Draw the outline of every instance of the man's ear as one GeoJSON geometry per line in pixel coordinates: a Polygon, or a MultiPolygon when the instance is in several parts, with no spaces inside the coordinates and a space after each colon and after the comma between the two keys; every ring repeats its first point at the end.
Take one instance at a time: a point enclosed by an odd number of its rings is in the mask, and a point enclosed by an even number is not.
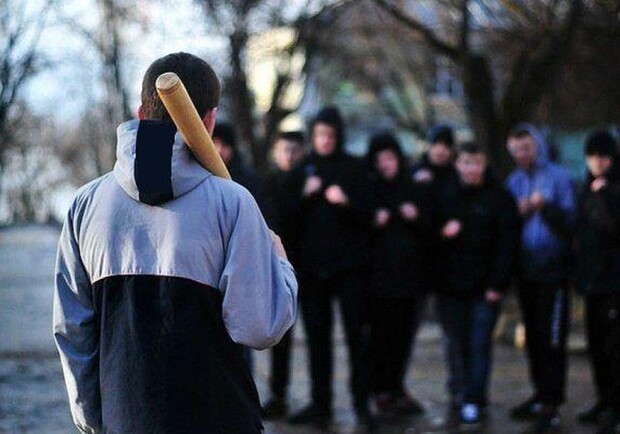
{"type": "Polygon", "coordinates": [[[206,128],[210,135],[212,135],[215,126],[217,111],[217,107],[215,107],[207,112],[203,119],[203,122],[206,128]]]}

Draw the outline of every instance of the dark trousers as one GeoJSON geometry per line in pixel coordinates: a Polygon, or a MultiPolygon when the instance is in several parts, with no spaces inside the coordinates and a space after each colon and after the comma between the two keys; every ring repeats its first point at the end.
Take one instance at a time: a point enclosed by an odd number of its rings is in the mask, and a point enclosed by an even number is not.
{"type": "Polygon", "coordinates": [[[291,328],[283,337],[279,343],[271,349],[271,370],[270,385],[272,396],[279,398],[285,398],[290,379],[290,367],[291,351],[293,328],[291,328]]]}
{"type": "Polygon", "coordinates": [[[569,310],[570,300],[565,283],[551,284],[541,284],[533,282],[521,281],[519,288],[519,298],[526,335],[526,345],[529,361],[530,375],[537,398],[545,405],[557,406],[564,402],[567,370],[567,358],[566,345],[569,323],[569,310]]]}
{"type": "Polygon", "coordinates": [[[404,393],[404,379],[406,372],[409,358],[413,350],[415,336],[421,322],[425,306],[426,297],[422,295],[414,297],[395,298],[377,297],[371,297],[369,306],[371,326],[372,377],[372,389],[375,394],[386,393],[398,395],[404,393]]]}
{"type": "Polygon", "coordinates": [[[300,298],[306,334],[308,339],[310,358],[310,370],[312,385],[312,399],[315,405],[324,408],[330,408],[332,403],[333,349],[332,341],[333,327],[333,300],[337,299],[339,303],[349,355],[350,373],[350,383],[355,409],[365,410],[367,405],[368,391],[368,370],[367,353],[363,331],[363,315],[365,311],[363,290],[365,282],[364,275],[360,269],[342,273],[326,278],[318,278],[311,276],[302,276],[300,298]]]}
{"type": "Polygon", "coordinates": [[[492,335],[498,316],[500,307],[499,303],[490,304],[482,298],[463,298],[441,295],[438,299],[438,308],[446,339],[446,356],[449,374],[448,386],[453,399],[486,407],[488,386],[492,365],[492,335]]]}
{"type": "Polygon", "coordinates": [[[603,403],[611,407],[620,415],[620,294],[593,294],[586,297],[587,332],[589,351],[595,385],[599,400],[603,403]]]}

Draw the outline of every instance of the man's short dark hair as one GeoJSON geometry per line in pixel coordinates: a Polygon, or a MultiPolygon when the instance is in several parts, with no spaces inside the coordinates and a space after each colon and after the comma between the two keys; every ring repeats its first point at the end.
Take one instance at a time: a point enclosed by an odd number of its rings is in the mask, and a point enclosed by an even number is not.
{"type": "Polygon", "coordinates": [[[294,142],[301,146],[303,146],[305,138],[304,137],[304,133],[300,131],[284,131],[277,134],[275,138],[274,143],[280,140],[284,140],[294,142]]]}
{"type": "Polygon", "coordinates": [[[196,56],[182,52],[167,55],[158,59],[149,66],[143,78],[141,96],[142,109],[146,118],[156,120],[172,120],[156,92],[155,83],[158,77],[165,72],[174,72],[179,76],[186,88],[201,118],[204,118],[208,111],[218,106],[220,95],[220,83],[214,71],[208,63],[196,56]]]}
{"type": "Polygon", "coordinates": [[[482,147],[476,143],[472,142],[466,142],[458,147],[457,154],[458,155],[463,154],[467,154],[474,155],[481,154],[486,156],[486,152],[483,147],[482,147]]]}
{"type": "Polygon", "coordinates": [[[518,126],[510,130],[508,134],[508,138],[516,139],[520,139],[528,136],[532,136],[532,135],[531,131],[526,128],[523,127],[518,125],[518,126]]]}

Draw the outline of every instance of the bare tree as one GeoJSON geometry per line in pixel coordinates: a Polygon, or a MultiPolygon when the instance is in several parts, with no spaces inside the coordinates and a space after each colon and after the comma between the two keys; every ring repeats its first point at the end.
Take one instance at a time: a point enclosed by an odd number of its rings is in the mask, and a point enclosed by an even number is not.
{"type": "MultiPolygon", "coordinates": [[[[255,166],[262,170],[266,165],[268,145],[280,121],[290,113],[290,109],[282,106],[282,99],[291,80],[291,68],[282,68],[278,72],[270,107],[262,120],[263,134],[257,128],[254,99],[248,83],[247,47],[250,37],[281,26],[289,26],[299,30],[301,26],[308,22],[306,18],[330,4],[338,2],[325,0],[310,0],[298,7],[284,0],[236,0],[232,1],[210,0],[193,0],[203,7],[208,25],[212,26],[228,41],[229,59],[229,70],[224,82],[224,93],[229,99],[230,115],[240,134],[241,145],[250,151],[255,166]]],[[[293,42],[281,52],[282,56],[290,58],[296,50],[302,48],[299,38],[294,38],[293,42]]]]}
{"type": "MultiPolygon", "coordinates": [[[[102,101],[93,103],[96,108],[102,111],[103,116],[96,114],[90,108],[89,115],[94,117],[103,124],[104,128],[97,128],[88,123],[89,131],[94,132],[94,129],[105,131],[103,135],[98,131],[95,135],[97,139],[97,146],[102,146],[113,150],[116,144],[115,127],[133,116],[130,106],[130,100],[128,86],[126,82],[127,48],[128,44],[124,33],[128,27],[138,20],[134,10],[135,6],[134,2],[123,0],[94,0],[94,5],[99,17],[95,26],[84,26],[80,17],[64,19],[70,29],[84,39],[93,49],[100,61],[101,69],[101,79],[105,89],[105,95],[102,101]]],[[[114,152],[97,152],[97,175],[101,175],[110,169],[114,161],[114,152]]]]}
{"type": "Polygon", "coordinates": [[[313,72],[318,75],[320,86],[325,88],[324,96],[334,95],[336,89],[343,81],[354,83],[360,92],[374,97],[376,106],[383,114],[392,118],[397,126],[418,136],[423,136],[428,124],[429,111],[427,85],[432,67],[432,60],[425,46],[414,38],[417,36],[407,29],[400,26],[386,26],[384,21],[377,13],[377,6],[368,1],[349,1],[330,9],[326,9],[312,18],[313,26],[307,26],[304,42],[310,51],[317,53],[321,60],[321,68],[313,72]]]}
{"type": "Polygon", "coordinates": [[[24,104],[18,104],[20,111],[19,122],[20,128],[14,131],[13,136],[14,143],[5,153],[5,172],[3,201],[7,208],[3,213],[2,217],[13,223],[28,222],[44,222],[50,220],[53,214],[54,192],[63,183],[66,172],[62,168],[55,149],[61,135],[55,124],[48,119],[32,114],[24,104]]]}
{"type": "Polygon", "coordinates": [[[14,145],[17,132],[22,127],[18,121],[22,113],[23,106],[19,105],[21,93],[30,79],[49,65],[39,47],[40,40],[48,21],[50,11],[55,2],[51,0],[42,2],[40,8],[34,10],[24,2],[8,0],[0,0],[0,176],[2,176],[5,166],[5,159],[7,151],[14,145]]]}
{"type": "Polygon", "coordinates": [[[582,16],[583,5],[581,0],[535,1],[524,1],[503,0],[498,2],[482,0],[468,0],[436,2],[435,27],[421,18],[414,8],[406,9],[407,2],[384,0],[373,1],[398,22],[418,34],[437,55],[445,56],[460,67],[466,100],[466,107],[476,138],[488,148],[493,158],[503,170],[508,163],[503,144],[507,129],[517,121],[531,119],[545,96],[558,76],[568,55],[582,16]],[[496,68],[499,56],[504,63],[502,68],[496,68]]]}

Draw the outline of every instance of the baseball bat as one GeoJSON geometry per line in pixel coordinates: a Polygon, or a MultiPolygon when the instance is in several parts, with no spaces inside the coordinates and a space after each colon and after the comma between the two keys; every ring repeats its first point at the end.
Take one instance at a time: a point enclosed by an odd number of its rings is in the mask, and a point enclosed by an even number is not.
{"type": "Polygon", "coordinates": [[[155,84],[157,92],[171,118],[195,157],[203,167],[215,175],[227,179],[231,179],[230,175],[216,148],[185,87],[177,74],[170,72],[159,75],[155,84]]]}

